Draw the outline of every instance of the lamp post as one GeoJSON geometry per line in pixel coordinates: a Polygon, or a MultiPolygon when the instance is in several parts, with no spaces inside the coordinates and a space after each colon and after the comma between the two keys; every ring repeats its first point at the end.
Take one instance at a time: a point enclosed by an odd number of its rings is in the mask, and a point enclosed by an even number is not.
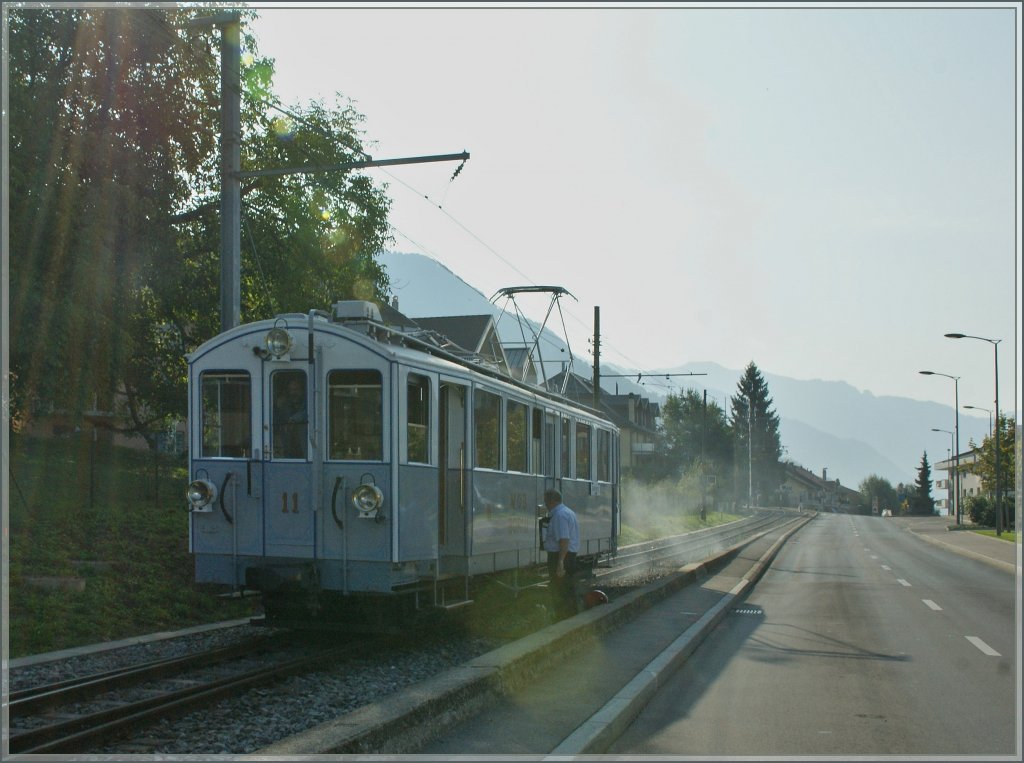
{"type": "MultiPolygon", "coordinates": [[[[951,441],[951,451],[954,446],[954,432],[947,430],[936,428],[932,428],[931,431],[936,432],[940,432],[945,433],[950,435],[951,441]]],[[[947,488],[947,494],[952,496],[952,492],[947,488]]],[[[954,484],[955,486],[955,479],[954,484]]]]}
{"type": "Polygon", "coordinates": [[[979,410],[987,412],[989,417],[989,436],[992,437],[992,410],[975,406],[969,405],[965,405],[961,407],[965,408],[963,409],[979,410]]]}
{"type": "Polygon", "coordinates": [[[947,333],[944,337],[957,339],[972,338],[992,344],[994,351],[995,399],[994,405],[995,409],[995,438],[994,442],[995,452],[995,487],[996,517],[996,535],[1001,536],[1003,524],[1003,510],[1001,496],[1000,467],[1000,447],[999,443],[1000,435],[998,381],[998,344],[1002,339],[993,339],[959,333],[947,333]]]}
{"type": "Polygon", "coordinates": [[[954,463],[954,479],[955,489],[954,502],[956,521],[957,525],[961,524],[960,489],[959,448],[958,428],[959,420],[958,385],[959,377],[932,371],[918,371],[923,375],[937,375],[954,380],[955,400],[954,412],[955,416],[954,428],[955,436],[954,463]]]}

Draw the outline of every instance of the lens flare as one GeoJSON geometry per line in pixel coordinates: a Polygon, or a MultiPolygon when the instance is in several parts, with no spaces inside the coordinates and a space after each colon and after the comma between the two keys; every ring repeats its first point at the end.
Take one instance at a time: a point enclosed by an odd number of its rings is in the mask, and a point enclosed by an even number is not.
{"type": "Polygon", "coordinates": [[[296,128],[294,122],[290,118],[284,117],[275,117],[271,123],[271,127],[278,138],[285,140],[290,140],[295,136],[296,128]]]}

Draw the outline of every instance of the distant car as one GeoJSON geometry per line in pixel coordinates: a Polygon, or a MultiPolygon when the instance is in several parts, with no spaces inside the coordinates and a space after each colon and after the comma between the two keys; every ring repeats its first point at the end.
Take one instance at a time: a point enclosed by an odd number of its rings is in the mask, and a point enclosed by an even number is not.
{"type": "Polygon", "coordinates": [[[881,514],[881,516],[886,517],[892,517],[892,510],[890,509],[884,509],[881,514]]]}

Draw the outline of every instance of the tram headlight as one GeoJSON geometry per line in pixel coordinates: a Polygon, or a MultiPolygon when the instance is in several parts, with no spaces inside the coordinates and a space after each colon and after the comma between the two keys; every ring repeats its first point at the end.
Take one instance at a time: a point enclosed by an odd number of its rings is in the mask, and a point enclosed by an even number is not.
{"type": "Polygon", "coordinates": [[[186,492],[187,498],[193,510],[201,510],[209,506],[216,500],[217,494],[217,488],[210,480],[198,479],[191,482],[188,487],[186,492]]]}
{"type": "Polygon", "coordinates": [[[362,484],[353,491],[352,498],[352,502],[354,506],[358,511],[361,518],[370,518],[375,516],[383,504],[383,492],[373,484],[362,484]]]}
{"type": "Polygon", "coordinates": [[[290,335],[286,330],[279,327],[274,327],[266,335],[264,341],[264,345],[267,352],[275,358],[280,358],[288,354],[292,347],[292,339],[290,335]]]}

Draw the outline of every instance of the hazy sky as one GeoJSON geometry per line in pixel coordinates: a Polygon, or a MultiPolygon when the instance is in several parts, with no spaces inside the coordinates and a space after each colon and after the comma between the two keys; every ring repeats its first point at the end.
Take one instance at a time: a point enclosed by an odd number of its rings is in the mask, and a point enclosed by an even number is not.
{"type": "Polygon", "coordinates": [[[982,8],[695,7],[477,8],[274,6],[256,4],[261,19],[252,26],[261,53],[276,60],[276,91],[286,104],[345,95],[365,117],[365,136],[376,159],[470,151],[471,159],[453,183],[454,162],[369,171],[390,187],[397,250],[429,254],[489,297],[504,285],[546,284],[566,287],[579,301],[563,300],[573,350],[585,357],[595,304],[601,308],[603,360],[646,371],[706,360],[741,369],[752,359],[763,371],[804,379],[844,380],[861,390],[953,404],[953,381],[917,374],[923,369],[959,376],[960,403],[993,408],[993,350],[986,342],[943,338],[948,331],[1000,339],[1000,407],[1019,410],[1017,367],[1019,336],[1019,105],[1016,99],[1019,20],[1012,4],[982,8]]]}

